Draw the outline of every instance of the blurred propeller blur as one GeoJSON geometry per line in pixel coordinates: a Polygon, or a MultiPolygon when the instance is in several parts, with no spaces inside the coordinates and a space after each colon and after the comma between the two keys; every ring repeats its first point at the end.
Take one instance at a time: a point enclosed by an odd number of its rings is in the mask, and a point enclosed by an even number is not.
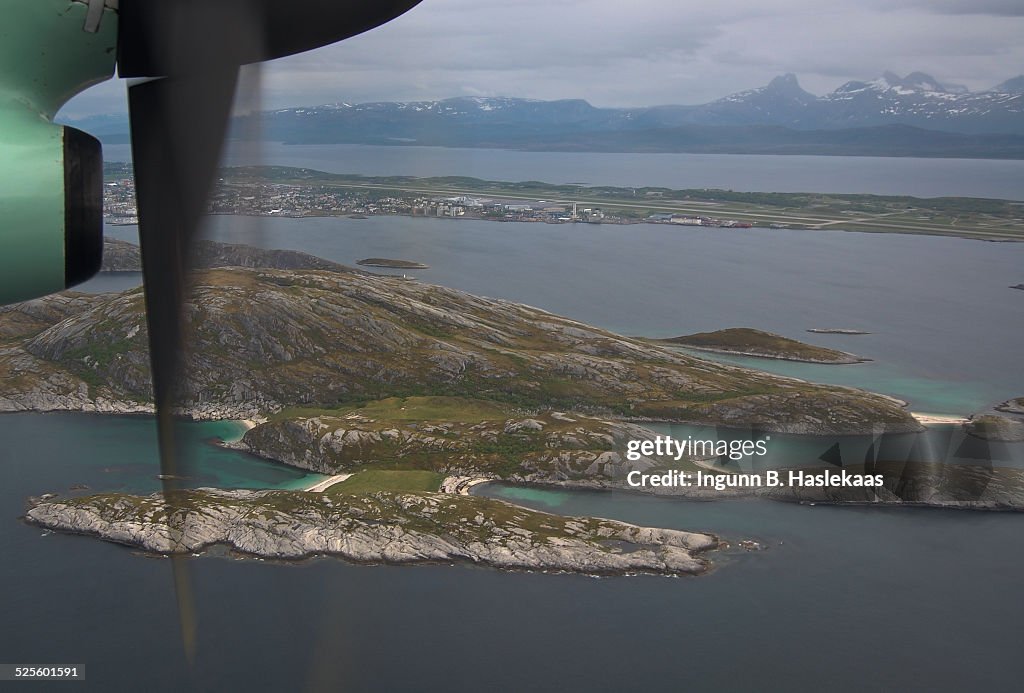
{"type": "MultiPolygon", "coordinates": [[[[324,0],[184,0],[171,1],[121,0],[119,6],[118,67],[121,77],[136,78],[129,86],[129,106],[147,315],[162,478],[172,542],[178,537],[188,509],[181,502],[182,483],[190,477],[187,450],[176,443],[174,415],[188,396],[184,368],[189,340],[184,312],[194,245],[220,160],[241,66],[305,51],[355,35],[391,20],[417,4],[420,0],[379,0],[359,2],[324,0]]],[[[174,560],[174,577],[186,656],[192,660],[196,645],[196,619],[184,557],[174,560]]],[[[258,77],[246,81],[259,85],[258,77]]]]}

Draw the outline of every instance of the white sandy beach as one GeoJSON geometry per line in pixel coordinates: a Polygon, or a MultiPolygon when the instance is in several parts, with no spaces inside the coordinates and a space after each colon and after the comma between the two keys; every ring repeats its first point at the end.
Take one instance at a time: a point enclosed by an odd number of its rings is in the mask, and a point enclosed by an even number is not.
{"type": "Polygon", "coordinates": [[[921,412],[911,412],[911,415],[920,423],[924,425],[953,424],[963,424],[968,422],[968,418],[956,415],[941,414],[937,414],[921,412]]]}
{"type": "Polygon", "coordinates": [[[347,479],[354,475],[351,473],[340,474],[334,475],[326,479],[313,484],[304,490],[308,492],[322,492],[330,487],[347,479]]]}

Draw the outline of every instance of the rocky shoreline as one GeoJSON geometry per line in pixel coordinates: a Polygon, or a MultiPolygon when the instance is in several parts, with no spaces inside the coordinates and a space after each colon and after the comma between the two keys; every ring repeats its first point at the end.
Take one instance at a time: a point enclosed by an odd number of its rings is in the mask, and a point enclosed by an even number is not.
{"type": "MultiPolygon", "coordinates": [[[[33,412],[40,413],[67,412],[118,416],[153,415],[155,411],[153,403],[111,400],[101,397],[94,399],[76,392],[62,393],[35,392],[26,397],[11,397],[0,395],[0,414],[33,412]]],[[[252,421],[258,423],[266,421],[265,409],[256,406],[217,404],[206,406],[196,405],[174,411],[175,416],[194,421],[252,421]]]]}
{"type": "Polygon", "coordinates": [[[356,563],[467,563],[507,570],[577,573],[591,575],[692,575],[707,572],[711,563],[700,555],[721,545],[715,535],[640,526],[595,518],[568,518],[534,511],[490,499],[437,493],[379,493],[363,496],[326,493],[200,489],[188,492],[169,508],[161,495],[139,496],[108,494],[72,499],[33,499],[24,520],[51,530],[89,535],[162,555],[197,553],[221,544],[243,554],[278,560],[298,560],[319,556],[333,556],[356,563]]]}
{"type": "Polygon", "coordinates": [[[997,411],[1024,416],[1024,397],[1020,397],[1003,402],[995,407],[997,411]]]}
{"type": "Polygon", "coordinates": [[[1005,415],[989,414],[973,416],[965,425],[966,431],[971,435],[987,441],[1015,443],[1024,442],[1024,420],[1005,415]]]}
{"type": "Polygon", "coordinates": [[[761,352],[717,347],[710,347],[686,345],[680,345],[690,350],[736,356],[740,356],[816,364],[829,365],[853,365],[871,361],[871,359],[864,358],[843,352],[845,356],[834,359],[820,359],[787,355],[771,354],[761,352]]]}

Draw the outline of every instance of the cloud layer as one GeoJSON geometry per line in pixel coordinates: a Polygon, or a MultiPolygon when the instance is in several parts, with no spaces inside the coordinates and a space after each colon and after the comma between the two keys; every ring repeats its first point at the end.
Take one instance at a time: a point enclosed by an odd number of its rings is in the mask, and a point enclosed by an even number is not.
{"type": "MultiPolygon", "coordinates": [[[[518,0],[514,4],[492,0],[425,0],[420,6],[388,25],[338,45],[271,63],[263,70],[263,106],[267,108],[349,101],[436,99],[460,95],[507,95],[547,99],[584,98],[600,106],[632,106],[668,103],[702,103],[736,91],[762,85],[779,73],[795,72],[806,89],[821,94],[851,79],[870,79],[889,69],[902,74],[921,69],[942,80],[982,90],[1024,71],[1024,6],[1017,0],[773,0],[722,0],[712,3],[683,0],[543,0],[518,0]]],[[[110,83],[79,97],[64,110],[72,116],[123,109],[123,84],[110,83]]]]}

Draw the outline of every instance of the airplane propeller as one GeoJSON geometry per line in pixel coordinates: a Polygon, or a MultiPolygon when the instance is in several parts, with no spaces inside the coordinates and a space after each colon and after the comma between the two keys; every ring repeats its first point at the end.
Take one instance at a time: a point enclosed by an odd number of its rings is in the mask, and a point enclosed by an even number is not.
{"type": "MultiPolygon", "coordinates": [[[[129,79],[128,96],[152,376],[163,487],[172,537],[179,533],[186,509],[180,505],[184,450],[176,445],[174,412],[185,400],[183,364],[188,340],[184,315],[192,253],[224,143],[240,68],[313,49],[357,35],[394,19],[421,2],[415,0],[5,0],[6,18],[0,31],[0,215],[12,223],[0,230],[0,305],[64,289],[89,278],[99,269],[102,246],[102,163],[98,141],[83,132],[53,124],[53,116],[67,100],[88,87],[111,77],[115,66],[120,76],[129,79]]],[[[175,558],[173,570],[186,655],[191,659],[195,649],[195,617],[184,558],[175,558]]]]}
{"type": "MultiPolygon", "coordinates": [[[[241,66],[278,58],[342,40],[384,23],[412,8],[420,0],[376,0],[357,3],[328,0],[180,0],[176,2],[122,0],[119,7],[118,68],[121,77],[144,78],[128,87],[128,97],[153,384],[164,495],[169,519],[185,517],[178,503],[184,450],[176,447],[174,408],[183,402],[183,366],[187,343],[183,312],[192,252],[220,157],[241,66]]],[[[174,574],[185,651],[190,660],[195,651],[195,616],[183,557],[175,557],[174,574]]],[[[180,531],[172,525],[172,538],[180,531]]]]}

